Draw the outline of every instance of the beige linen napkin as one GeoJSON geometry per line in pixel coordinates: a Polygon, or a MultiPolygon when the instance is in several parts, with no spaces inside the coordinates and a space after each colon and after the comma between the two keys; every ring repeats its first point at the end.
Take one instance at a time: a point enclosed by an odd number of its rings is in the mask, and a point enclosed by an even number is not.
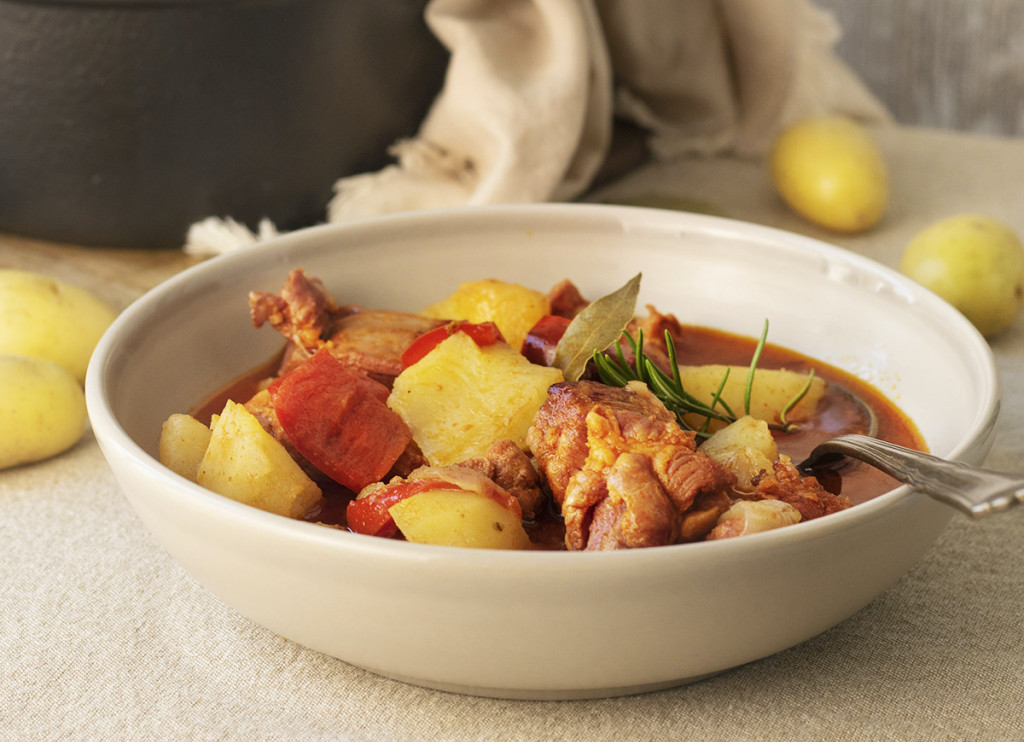
{"type": "MultiPolygon", "coordinates": [[[[763,154],[781,125],[801,116],[835,111],[871,121],[887,118],[886,110],[832,51],[840,32],[832,16],[804,0],[434,0],[427,5],[425,21],[451,54],[444,85],[415,138],[395,143],[391,151],[396,161],[380,171],[340,178],[326,210],[327,221],[446,206],[571,200],[587,189],[608,154],[614,118],[619,116],[647,130],[652,154],[661,159],[726,152],[749,156],[763,154]]],[[[196,255],[225,252],[277,234],[274,225],[265,220],[255,232],[229,218],[210,218],[191,227],[185,250],[196,255]]]]}

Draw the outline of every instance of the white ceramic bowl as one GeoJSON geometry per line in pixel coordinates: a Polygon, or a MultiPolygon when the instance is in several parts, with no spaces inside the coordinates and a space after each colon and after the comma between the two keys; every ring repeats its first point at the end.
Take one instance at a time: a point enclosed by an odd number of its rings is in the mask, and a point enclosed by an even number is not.
{"type": "Polygon", "coordinates": [[[896,273],[849,252],[792,234],[728,220],[652,210],[580,205],[542,205],[417,213],[304,230],[199,265],[157,287],[125,311],[100,342],[88,373],[87,397],[95,434],[129,500],[159,543],[200,582],[234,609],[284,637],[380,674],[435,688],[509,698],[581,698],[630,693],[687,682],[770,655],[814,636],[849,617],[886,589],[924,554],[954,511],[904,487],[841,513],[781,530],[733,540],[607,553],[494,552],[419,545],[361,536],[267,514],[211,493],[169,472],[155,458],[160,423],[172,412],[187,410],[212,390],[266,359],[282,344],[275,332],[250,327],[246,293],[251,289],[277,291],[293,266],[321,278],[340,302],[414,311],[448,294],[462,281],[494,277],[544,289],[569,276],[593,299],[643,271],[641,300],[690,322],[755,336],[769,317],[770,339],[871,379],[915,420],[934,454],[979,463],[987,452],[998,407],[997,373],[987,344],[956,311],[896,273]]]}

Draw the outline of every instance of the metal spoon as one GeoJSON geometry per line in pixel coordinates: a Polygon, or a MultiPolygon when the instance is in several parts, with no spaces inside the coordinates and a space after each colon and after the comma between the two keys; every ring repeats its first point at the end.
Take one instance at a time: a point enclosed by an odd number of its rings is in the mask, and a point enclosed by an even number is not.
{"type": "Polygon", "coordinates": [[[1005,510],[1018,503],[1024,503],[1024,476],[1001,473],[943,459],[864,435],[850,434],[840,436],[818,444],[798,467],[802,471],[808,471],[845,456],[862,461],[880,470],[902,483],[907,484],[939,501],[957,508],[972,516],[977,517],[1005,510]]]}

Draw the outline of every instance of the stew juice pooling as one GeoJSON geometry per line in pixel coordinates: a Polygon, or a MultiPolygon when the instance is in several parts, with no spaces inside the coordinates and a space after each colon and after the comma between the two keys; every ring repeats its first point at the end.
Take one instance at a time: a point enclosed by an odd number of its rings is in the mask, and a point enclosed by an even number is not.
{"type": "MultiPolygon", "coordinates": [[[[811,371],[828,383],[815,415],[796,426],[792,432],[774,432],[780,453],[801,461],[818,442],[845,433],[866,431],[869,427],[865,406],[874,414],[878,437],[911,448],[924,449],[924,443],[912,422],[892,403],[869,384],[846,372],[785,348],[766,343],[756,366],[760,369],[784,368],[804,373],[811,371]]],[[[707,328],[681,325],[674,339],[680,363],[691,365],[715,364],[748,365],[758,343],[754,339],[707,328]]],[[[898,486],[894,480],[867,465],[849,460],[843,462],[840,470],[818,474],[822,484],[832,492],[846,496],[853,505],[863,502],[898,486]]],[[[227,399],[248,400],[266,384],[266,380],[276,374],[283,358],[280,354],[218,390],[190,413],[206,424],[221,411],[227,399]]],[[[550,502],[523,525],[535,549],[565,549],[565,529],[556,504],[550,502]]],[[[330,526],[346,528],[346,506],[356,496],[352,491],[329,481],[320,483],[324,498],[320,508],[306,515],[306,519],[330,526]]]]}

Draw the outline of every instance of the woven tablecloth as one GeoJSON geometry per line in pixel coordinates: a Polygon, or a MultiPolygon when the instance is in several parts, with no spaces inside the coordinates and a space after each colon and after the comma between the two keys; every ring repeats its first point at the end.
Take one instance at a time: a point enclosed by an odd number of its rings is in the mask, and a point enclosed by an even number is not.
{"type": "MultiPolygon", "coordinates": [[[[121,493],[90,433],[73,450],[53,460],[0,473],[0,740],[453,740],[786,740],[1024,740],[1024,508],[976,522],[958,515],[924,559],[892,588],[849,620],[798,647],[692,685],[639,696],[576,702],[505,701],[441,693],[388,680],[295,645],[239,616],[204,590],[154,543],[121,493]]],[[[877,132],[893,173],[892,207],[882,226],[867,235],[839,239],[811,227],[786,211],[771,191],[762,162],[722,158],[650,164],[587,198],[599,201],[661,200],[820,237],[893,265],[907,239],[927,222],[960,211],[985,211],[1024,232],[1024,142],[914,129],[888,128],[877,132]]],[[[77,280],[120,306],[192,261],[181,254],[59,246],[0,235],[0,267],[30,268],[77,280]]],[[[1024,473],[1024,321],[1024,315],[992,343],[1003,379],[1004,405],[989,466],[1024,473]]]]}

